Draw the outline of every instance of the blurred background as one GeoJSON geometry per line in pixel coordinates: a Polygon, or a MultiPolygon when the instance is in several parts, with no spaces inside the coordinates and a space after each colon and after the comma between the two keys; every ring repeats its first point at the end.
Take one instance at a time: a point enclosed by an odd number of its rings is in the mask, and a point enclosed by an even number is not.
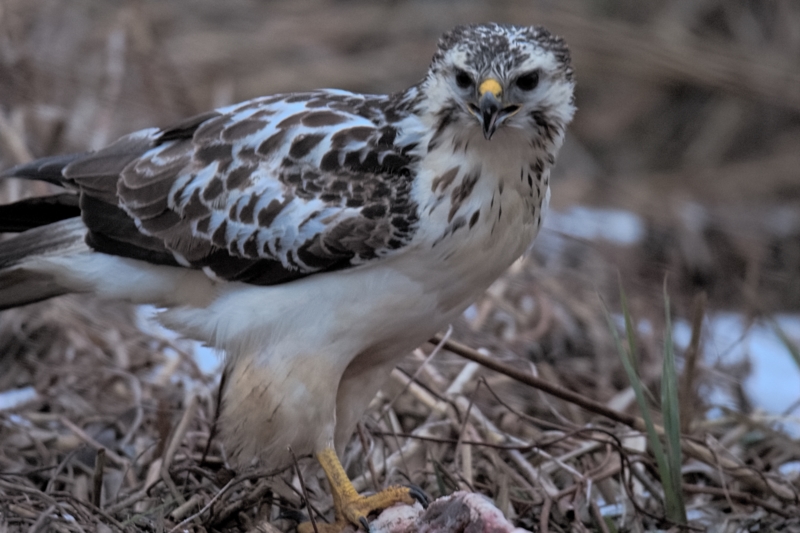
{"type": "MultiPolygon", "coordinates": [[[[143,127],[167,125],[189,115],[263,94],[330,87],[366,92],[390,92],[403,89],[422,78],[439,36],[456,24],[490,20],[518,24],[541,24],[564,37],[571,46],[578,80],[577,99],[579,110],[558,164],[552,202],[557,210],[580,206],[622,209],[638,216],[635,220],[584,220],[580,224],[639,224],[636,231],[615,237],[635,240],[636,251],[605,257],[636,279],[658,280],[669,270],[675,290],[707,291],[713,306],[747,306],[758,313],[797,309],[800,304],[800,283],[792,283],[800,269],[800,6],[789,0],[767,2],[678,0],[642,3],[632,0],[539,2],[519,1],[345,1],[119,2],[3,0],[0,6],[0,163],[5,167],[34,157],[101,147],[121,135],[143,127]]],[[[594,237],[601,230],[584,229],[578,237],[594,237]]],[[[23,194],[12,185],[8,194],[23,194]]]]}
{"type": "MultiPolygon", "coordinates": [[[[666,275],[681,365],[694,323],[699,323],[701,356],[691,383],[689,417],[694,421],[737,413],[767,413],[769,429],[799,436],[800,358],[792,349],[800,340],[800,5],[794,0],[663,0],[649,3],[635,0],[445,0],[179,1],[0,0],[0,169],[47,155],[99,148],[123,134],[148,126],[167,126],[183,117],[260,95],[325,87],[380,93],[402,90],[422,78],[440,35],[457,24],[488,21],[545,26],[569,42],[576,72],[578,112],[558,161],[552,184],[552,215],[528,258],[518,263],[455,326],[454,338],[492,350],[496,356],[533,362],[542,376],[623,410],[634,405],[602,313],[599,294],[617,314],[621,279],[641,334],[642,375],[657,389],[664,329],[663,285],[666,275]]],[[[164,362],[147,359],[166,333],[138,328],[142,312],[77,298],[0,314],[4,346],[0,365],[15,371],[0,372],[0,390],[29,390],[28,406],[66,394],[69,387],[40,367],[43,356],[58,365],[82,365],[51,347],[69,345],[79,352],[99,348],[94,357],[106,362],[123,346],[148,369],[164,362]],[[86,328],[81,345],[63,324],[86,328]]],[[[47,192],[46,185],[6,181],[0,190],[4,201],[47,192]]],[[[528,393],[507,385],[516,406],[546,416],[553,406],[532,406],[528,393]]],[[[90,403],[98,398],[95,391],[84,398],[90,403]]]]}

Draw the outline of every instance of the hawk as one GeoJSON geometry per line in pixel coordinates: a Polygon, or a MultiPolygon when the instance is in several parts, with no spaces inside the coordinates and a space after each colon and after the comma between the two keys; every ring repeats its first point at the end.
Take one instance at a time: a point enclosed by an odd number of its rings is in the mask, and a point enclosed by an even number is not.
{"type": "Polygon", "coordinates": [[[366,524],[366,515],[399,501],[413,502],[414,490],[396,486],[366,498],[356,493],[337,458],[367,406],[400,358],[452,321],[528,248],[539,230],[549,197],[549,175],[574,110],[574,79],[567,45],[542,27],[483,24],[458,27],[442,36],[424,80],[403,91],[388,95],[368,95],[330,89],[262,97],[195,116],[173,126],[135,131],[99,151],[45,158],[8,170],[3,176],[46,181],[64,187],[65,193],[0,206],[0,230],[22,233],[0,244],[0,308],[14,307],[72,292],[159,306],[163,324],[226,353],[219,424],[221,436],[234,464],[286,465],[294,453],[316,455],[331,485],[336,517],[330,531],[366,524]]]}

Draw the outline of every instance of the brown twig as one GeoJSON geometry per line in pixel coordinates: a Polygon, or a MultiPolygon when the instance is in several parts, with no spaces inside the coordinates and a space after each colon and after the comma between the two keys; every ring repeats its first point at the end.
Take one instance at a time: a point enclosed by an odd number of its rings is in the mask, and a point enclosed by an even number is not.
{"type": "Polygon", "coordinates": [[[219,490],[210,500],[206,505],[194,514],[188,517],[179,523],[170,530],[169,533],[175,533],[189,523],[197,519],[210,508],[234,483],[235,479],[232,479],[219,490]]]}
{"type": "MultiPolygon", "coordinates": [[[[59,417],[60,422],[69,429],[82,440],[97,450],[104,449],[105,447],[64,416],[59,417]]],[[[128,461],[111,450],[106,449],[106,457],[121,466],[127,466],[128,461]]]]}
{"type": "Polygon", "coordinates": [[[164,454],[160,469],[160,474],[161,478],[167,486],[180,506],[185,503],[185,499],[176,486],[170,474],[169,470],[177,450],[183,439],[188,429],[190,423],[194,420],[198,404],[198,399],[196,395],[192,395],[178,425],[177,425],[164,454]]]}
{"type": "Polygon", "coordinates": [[[550,511],[552,507],[553,499],[545,494],[545,499],[542,508],[540,516],[540,533],[549,533],[549,527],[550,511]]]}
{"type": "MultiPolygon", "coordinates": [[[[532,375],[489,357],[468,346],[451,339],[446,341],[444,345],[447,350],[478,363],[487,368],[494,370],[523,383],[600,415],[615,421],[643,431],[645,430],[644,422],[637,417],[611,409],[601,403],[532,375]]],[[[438,344],[441,340],[441,336],[437,335],[430,342],[438,344]]]]}
{"type": "Polygon", "coordinates": [[[734,491],[716,487],[702,486],[694,484],[688,484],[684,483],[682,487],[685,492],[696,494],[706,494],[723,497],[730,497],[749,504],[761,507],[772,513],[786,518],[790,518],[798,516],[798,509],[788,511],[776,506],[769,502],[752,494],[739,491],[734,491]]]}
{"type": "Polygon", "coordinates": [[[298,477],[305,502],[309,512],[309,519],[315,533],[319,533],[319,531],[314,513],[311,507],[307,489],[304,479],[300,470],[298,462],[293,450],[289,445],[288,450],[292,457],[295,472],[298,477]]]}
{"type": "Polygon", "coordinates": [[[365,455],[365,461],[372,477],[373,487],[376,492],[380,491],[377,474],[372,459],[372,455],[366,433],[362,422],[358,422],[356,430],[359,438],[365,455]]]}
{"type": "Polygon", "coordinates": [[[93,476],[93,483],[92,504],[99,508],[102,508],[101,501],[101,497],[103,484],[106,452],[104,447],[97,450],[95,461],[93,476]]]}
{"type": "MultiPolygon", "coordinates": [[[[507,376],[520,382],[577,405],[587,410],[624,424],[639,431],[646,431],[645,424],[641,418],[616,411],[598,402],[576,393],[560,387],[484,355],[465,345],[449,339],[444,345],[448,350],[507,376]]],[[[800,500],[796,490],[770,479],[727,458],[720,458],[720,463],[727,472],[741,480],[773,493],[781,499],[794,502],[800,500]]],[[[715,462],[714,456],[708,448],[685,437],[681,442],[683,452],[705,463],[711,464],[715,462]]],[[[660,435],[664,435],[664,428],[655,424],[655,431],[660,435]]],[[[442,339],[438,335],[430,342],[438,342],[442,339]]]]}

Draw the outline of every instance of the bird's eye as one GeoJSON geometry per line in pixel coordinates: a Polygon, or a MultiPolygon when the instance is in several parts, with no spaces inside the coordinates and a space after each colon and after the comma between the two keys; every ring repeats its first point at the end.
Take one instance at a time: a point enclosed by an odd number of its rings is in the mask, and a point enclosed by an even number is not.
{"type": "Polygon", "coordinates": [[[520,89],[524,91],[530,91],[534,89],[538,84],[539,80],[539,75],[538,71],[532,71],[521,76],[517,78],[516,82],[516,86],[520,89]]]}
{"type": "Polygon", "coordinates": [[[466,72],[462,70],[457,70],[455,78],[457,86],[463,89],[466,89],[472,86],[474,82],[471,76],[466,72]]]}

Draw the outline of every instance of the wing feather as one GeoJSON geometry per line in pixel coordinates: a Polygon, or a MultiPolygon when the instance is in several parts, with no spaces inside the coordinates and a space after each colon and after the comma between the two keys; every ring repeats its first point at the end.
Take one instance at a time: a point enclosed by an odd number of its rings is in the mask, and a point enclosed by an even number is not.
{"type": "Polygon", "coordinates": [[[397,143],[397,129],[386,117],[396,119],[405,112],[389,97],[356,95],[342,91],[320,91],[258,99],[194,117],[165,130],[150,129],[123,138],[105,149],[70,162],[63,174],[68,183],[80,189],[82,216],[89,230],[89,243],[100,251],[161,263],[200,268],[217,278],[266,285],[281,283],[318,272],[347,268],[388,255],[408,243],[418,225],[417,207],[411,197],[411,181],[416,162],[411,140],[397,143]]]}

